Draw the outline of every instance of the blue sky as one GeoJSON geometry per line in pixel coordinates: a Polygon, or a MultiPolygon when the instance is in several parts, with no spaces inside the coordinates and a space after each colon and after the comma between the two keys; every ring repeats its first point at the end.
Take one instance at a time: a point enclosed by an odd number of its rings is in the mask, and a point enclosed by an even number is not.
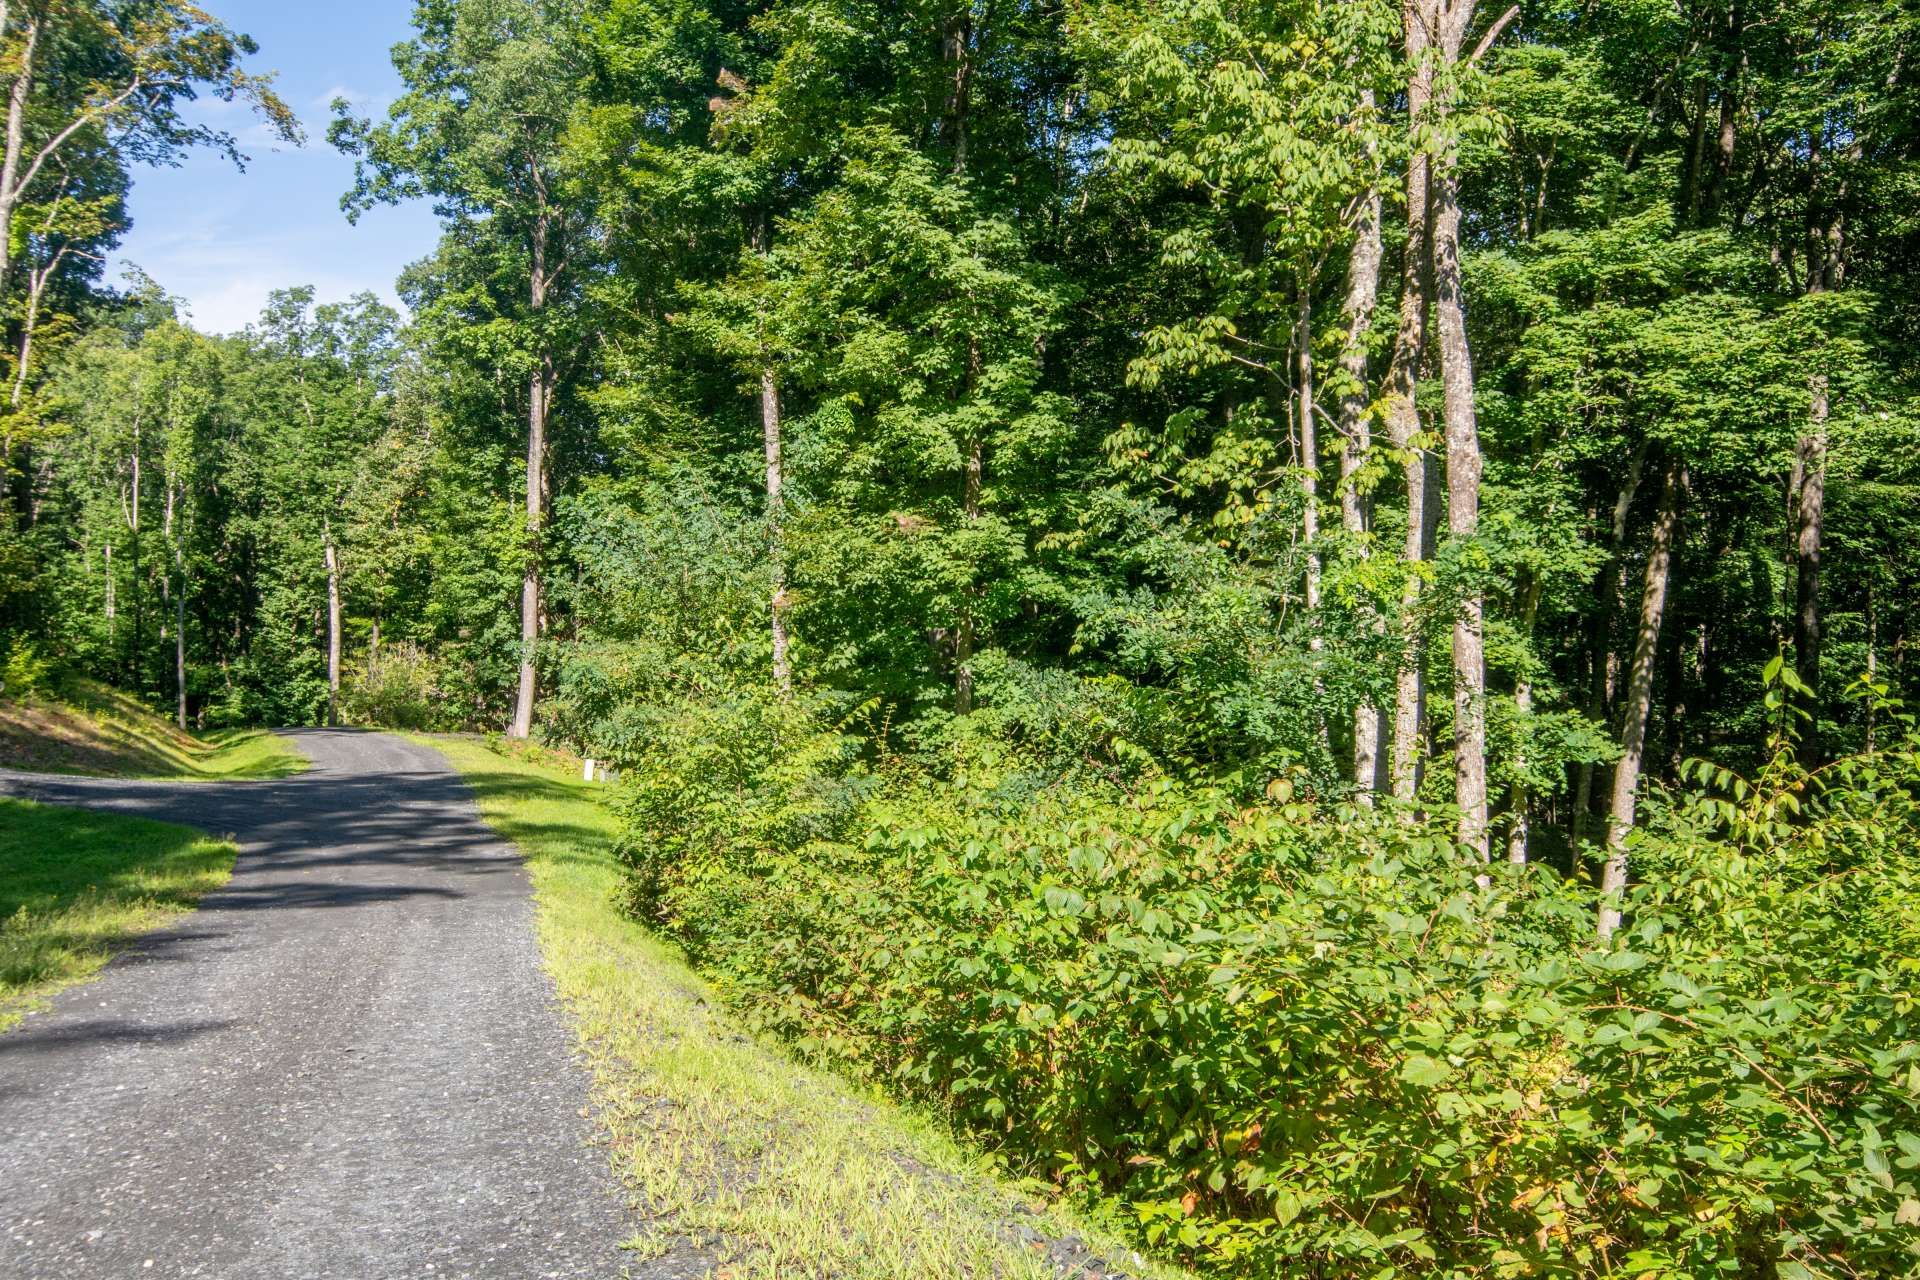
{"type": "Polygon", "coordinates": [[[276,89],[307,125],[307,147],[273,150],[255,116],[241,108],[208,103],[206,116],[242,139],[242,150],[252,157],[244,174],[215,154],[194,154],[178,169],[136,168],[130,206],[133,225],[109,274],[117,278],[127,263],[136,264],[190,308],[195,326],[207,332],[234,332],[256,318],[270,290],[300,284],[313,284],[324,302],[369,289],[394,302],[393,281],[402,266],[429,253],[439,233],[425,204],[371,210],[353,227],[340,212],[337,201],[352,181],[352,162],[324,143],[328,102],[336,95],[348,97],[360,113],[381,113],[400,89],[388,50],[410,33],[411,0],[202,0],[205,7],[261,44],[250,70],[279,72],[276,89]]]}

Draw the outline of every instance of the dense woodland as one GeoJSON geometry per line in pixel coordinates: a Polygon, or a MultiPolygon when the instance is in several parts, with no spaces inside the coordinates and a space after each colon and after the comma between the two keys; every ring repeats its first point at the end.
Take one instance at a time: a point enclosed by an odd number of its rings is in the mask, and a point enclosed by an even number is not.
{"type": "Polygon", "coordinates": [[[393,50],[408,92],[377,120],[338,104],[326,141],[359,161],[343,210],[430,198],[445,235],[399,282],[409,314],[286,288],[244,334],[209,338],[182,323],[161,282],[102,279],[143,165],[232,140],[191,123],[197,93],[248,100],[291,140],[300,126],[244,62],[252,44],[179,0],[7,0],[4,33],[5,516],[0,517],[0,653],[14,691],[72,670],[106,677],[197,726],[345,722],[529,736],[618,766],[635,912],[679,939],[763,1025],[946,1113],[1001,1155],[1155,1247],[1223,1276],[1876,1276],[1920,1270],[1920,838],[1914,616],[1920,601],[1920,10],[1905,0],[1402,0],[418,0],[415,39],[393,50]]]}

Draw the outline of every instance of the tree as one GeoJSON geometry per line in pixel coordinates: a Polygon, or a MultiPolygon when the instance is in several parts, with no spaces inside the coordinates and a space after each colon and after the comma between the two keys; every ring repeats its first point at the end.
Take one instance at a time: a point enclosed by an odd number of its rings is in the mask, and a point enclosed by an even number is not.
{"type": "Polygon", "coordinates": [[[236,33],[193,4],[172,0],[139,0],[127,5],[93,0],[8,0],[0,6],[0,80],[8,106],[0,165],[0,295],[9,288],[16,255],[12,231],[15,213],[45,177],[58,173],[69,156],[95,138],[129,161],[168,164],[190,146],[208,145],[244,162],[232,135],[186,117],[181,108],[204,89],[221,101],[249,103],[262,117],[275,137],[293,144],[303,140],[296,116],[271,90],[271,78],[246,73],[240,62],[258,50],[252,39],[236,33]]]}
{"type": "Polygon", "coordinates": [[[551,483],[548,472],[550,421],[570,345],[566,291],[580,271],[579,255],[587,250],[589,219],[567,196],[563,138],[581,78],[578,7],[560,0],[419,0],[414,17],[421,37],[396,48],[395,62],[408,89],[379,125],[352,117],[341,101],[328,140],[356,158],[357,185],[342,201],[350,217],[374,204],[430,194],[438,214],[471,243],[484,245],[479,258],[491,272],[518,270],[525,287],[518,306],[498,297],[487,345],[521,371],[525,390],[525,514],[518,691],[509,733],[525,739],[531,732],[538,681],[537,650],[542,624],[542,561],[551,483]]]}

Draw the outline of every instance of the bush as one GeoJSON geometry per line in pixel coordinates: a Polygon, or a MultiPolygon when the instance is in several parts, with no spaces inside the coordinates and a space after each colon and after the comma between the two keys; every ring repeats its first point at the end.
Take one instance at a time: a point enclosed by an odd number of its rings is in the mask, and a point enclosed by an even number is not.
{"type": "Polygon", "coordinates": [[[1660,806],[1633,849],[1641,881],[1613,945],[1593,943],[1593,892],[1538,868],[1488,867],[1461,857],[1440,824],[1272,795],[1251,805],[1231,791],[1157,781],[1131,791],[1084,781],[1036,792],[971,759],[944,773],[889,762],[871,769],[801,712],[772,703],[707,709],[670,728],[628,797],[636,907],[676,932],[737,1002],[766,1025],[941,1107],[1024,1166],[1125,1216],[1143,1237],[1225,1275],[1837,1276],[1911,1274],[1920,1263],[1920,1055],[1915,1014],[1918,748],[1846,762],[1811,780],[1781,758],[1768,775],[1660,806]]]}
{"type": "Polygon", "coordinates": [[[442,727],[445,720],[438,667],[433,657],[415,644],[403,642],[387,645],[380,653],[377,663],[355,671],[341,683],[341,714],[348,723],[411,730],[426,730],[442,727]]]}
{"type": "Polygon", "coordinates": [[[14,637],[11,647],[7,647],[8,637],[0,634],[0,695],[18,697],[37,692],[44,693],[52,689],[57,679],[57,664],[41,653],[34,643],[14,637]]]}

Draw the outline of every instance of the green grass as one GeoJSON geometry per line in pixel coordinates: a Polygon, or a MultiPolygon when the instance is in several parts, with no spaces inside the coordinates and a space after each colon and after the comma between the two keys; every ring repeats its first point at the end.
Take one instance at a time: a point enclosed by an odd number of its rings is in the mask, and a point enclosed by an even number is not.
{"type": "Polygon", "coordinates": [[[186,733],[132,697],[91,681],[71,680],[55,696],[36,694],[0,700],[0,766],[38,772],[178,780],[234,780],[284,777],[304,770],[309,763],[286,741],[265,730],[224,730],[201,736],[186,733]]]}
{"type": "MultiPolygon", "coordinates": [[[[677,952],[617,909],[623,876],[611,853],[616,822],[598,799],[607,793],[550,764],[505,757],[470,739],[421,738],[444,752],[475,788],[484,817],[524,853],[536,893],[538,940],[592,1071],[595,1106],[612,1139],[615,1168],[636,1192],[647,1222],[630,1246],[641,1259],[692,1247],[722,1254],[714,1273],[735,1280],[814,1277],[908,1280],[961,1277],[1052,1280],[1056,1273],[1006,1225],[1015,1217],[1048,1234],[1091,1234],[987,1172],[980,1158],[940,1128],[839,1075],[800,1064],[781,1049],[745,1033],[677,952]]],[[[1116,1246],[1104,1251],[1139,1276],[1173,1280],[1186,1274],[1136,1261],[1116,1246]]]]}
{"type": "Polygon", "coordinates": [[[135,818],[45,806],[0,797],[0,1032],[9,1028],[58,989],[90,978],[124,944],[192,909],[201,894],[227,881],[236,853],[234,846],[182,827],[135,818]]]}

